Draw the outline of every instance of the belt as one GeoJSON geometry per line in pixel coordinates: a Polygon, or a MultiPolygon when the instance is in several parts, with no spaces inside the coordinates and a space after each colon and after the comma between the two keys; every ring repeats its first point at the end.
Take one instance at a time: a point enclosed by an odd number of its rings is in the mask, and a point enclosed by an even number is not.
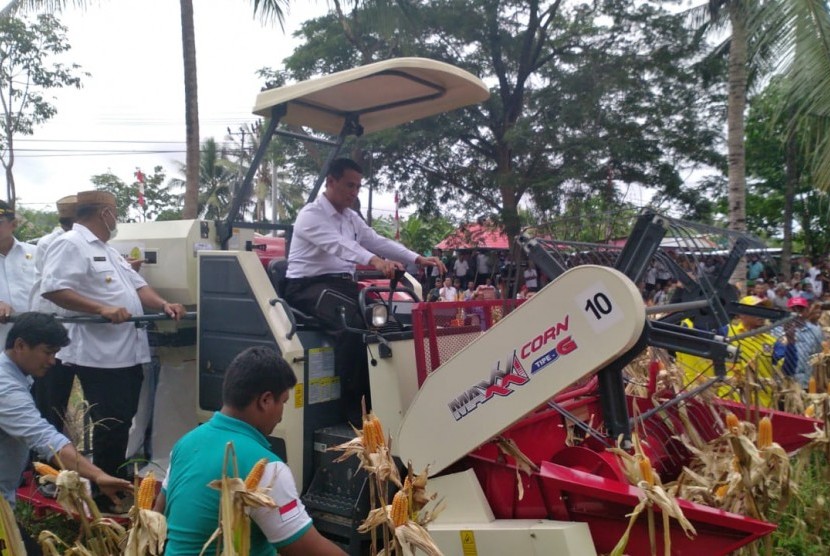
{"type": "Polygon", "coordinates": [[[350,273],[331,273],[329,274],[324,274],[310,277],[292,278],[286,279],[289,281],[305,283],[315,283],[336,280],[341,280],[354,281],[354,276],[350,273]]]}

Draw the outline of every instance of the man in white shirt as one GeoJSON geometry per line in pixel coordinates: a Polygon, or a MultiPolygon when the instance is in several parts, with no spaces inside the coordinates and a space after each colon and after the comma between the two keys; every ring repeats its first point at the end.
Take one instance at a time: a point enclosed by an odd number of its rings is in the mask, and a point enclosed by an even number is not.
{"type": "Polygon", "coordinates": [[[534,292],[538,291],[538,276],[535,267],[532,262],[528,262],[528,266],[526,268],[523,273],[524,282],[527,286],[529,292],[534,292]]]}
{"type": "MultiPolygon", "coordinates": [[[[362,167],[348,158],[339,158],[332,162],[327,173],[325,191],[301,210],[295,222],[288,258],[287,279],[285,298],[295,308],[318,317],[328,328],[339,331],[336,336],[335,359],[342,385],[343,397],[350,411],[358,409],[360,397],[368,394],[368,369],[364,344],[352,335],[343,332],[340,320],[316,311],[317,300],[324,289],[332,290],[356,301],[360,290],[353,278],[356,264],[370,265],[390,278],[396,270],[412,263],[435,268],[445,274],[446,268],[439,258],[422,256],[411,251],[395,241],[382,237],[369,227],[352,207],[362,184],[362,167]]],[[[347,317],[348,325],[365,328],[361,315],[351,310],[347,317]]]]}
{"type": "MultiPolygon", "coordinates": [[[[32,395],[38,408],[45,419],[59,431],[63,431],[65,420],[65,413],[75,376],[74,369],[63,364],[58,358],[49,373],[42,377],[35,378],[32,390],[32,395]]],[[[30,294],[30,311],[57,313],[59,308],[40,296],[41,276],[48,248],[56,238],[72,229],[74,223],[77,200],[75,195],[63,197],[56,202],[60,226],[38,240],[36,248],[35,265],[35,281],[30,294]]],[[[71,324],[66,327],[71,328],[71,324]]]]}
{"type": "Polygon", "coordinates": [[[4,345],[7,334],[11,327],[8,318],[14,313],[20,313],[28,310],[30,291],[35,280],[36,246],[18,241],[14,236],[14,232],[17,226],[17,221],[14,209],[4,201],[0,200],[0,345],[4,345]]]}
{"type": "Polygon", "coordinates": [[[133,316],[143,316],[143,307],[159,310],[178,320],[186,311],[181,304],[169,303],[159,296],[119,253],[106,243],[118,233],[115,195],[102,191],[78,192],[76,220],[72,230],[56,238],[48,250],[41,282],[41,295],[56,304],[64,315],[100,315],[111,323],[73,325],[69,331],[71,343],[57,354],[64,364],[72,365],[82,385],[94,425],[93,436],[93,451],[96,464],[111,475],[124,475],[126,470],[120,468],[124,462],[130,424],[136,412],[142,379],[142,364],[151,361],[146,331],[128,320],[133,316]]]}
{"type": "Polygon", "coordinates": [[[459,253],[457,258],[454,264],[454,274],[456,278],[460,280],[462,288],[466,287],[466,283],[468,279],[469,269],[469,264],[467,254],[459,253]]]}
{"type": "Polygon", "coordinates": [[[452,285],[452,279],[448,276],[444,281],[444,285],[439,291],[440,301],[457,301],[458,294],[458,290],[452,285]]]}

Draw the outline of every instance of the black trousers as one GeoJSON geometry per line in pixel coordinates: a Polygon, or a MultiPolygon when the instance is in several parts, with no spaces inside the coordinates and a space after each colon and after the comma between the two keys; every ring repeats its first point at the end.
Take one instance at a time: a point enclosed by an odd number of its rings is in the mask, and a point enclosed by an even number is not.
{"type": "Polygon", "coordinates": [[[85,397],[90,405],[90,413],[93,423],[93,462],[109,475],[126,477],[128,470],[122,467],[124,463],[130,426],[137,410],[143,374],[141,364],[125,368],[103,369],[81,366],[73,366],[81,383],[85,397]]]}
{"type": "MultiPolygon", "coordinates": [[[[288,279],[285,291],[285,298],[291,306],[303,312],[318,318],[326,329],[334,336],[335,358],[336,371],[341,380],[341,395],[349,415],[359,411],[361,397],[365,397],[368,409],[371,405],[369,386],[369,374],[365,345],[360,335],[345,331],[339,318],[330,314],[316,312],[317,300],[322,292],[327,289],[335,291],[357,302],[359,291],[358,284],[350,280],[339,278],[328,279],[288,279]]],[[[359,310],[347,310],[346,319],[350,327],[366,328],[359,310]]]]}
{"type": "Polygon", "coordinates": [[[26,552],[27,556],[42,556],[42,551],[39,545],[35,539],[31,537],[24,527],[18,521],[17,524],[26,552]]]}
{"type": "Polygon", "coordinates": [[[75,375],[75,367],[63,365],[61,361],[56,360],[56,364],[43,377],[35,378],[32,390],[33,397],[37,407],[43,417],[59,431],[63,431],[65,427],[65,419],[67,407],[75,375]]]}

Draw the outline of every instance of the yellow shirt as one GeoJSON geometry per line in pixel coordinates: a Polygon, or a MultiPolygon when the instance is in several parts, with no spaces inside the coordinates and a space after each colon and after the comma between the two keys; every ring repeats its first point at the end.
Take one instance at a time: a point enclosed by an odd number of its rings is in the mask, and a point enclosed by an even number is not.
{"type": "MultiPolygon", "coordinates": [[[[758,394],[759,404],[764,407],[772,407],[774,389],[772,389],[780,372],[780,368],[783,360],[776,365],[773,361],[773,354],[776,338],[772,335],[765,332],[739,340],[733,344],[739,349],[738,359],[732,366],[727,368],[727,376],[736,379],[736,385],[742,385],[748,365],[754,365],[757,382],[761,388],[758,394]]],[[[727,336],[732,337],[743,334],[748,331],[743,323],[739,322],[728,327],[727,336]]],[[[737,392],[730,387],[722,386],[718,392],[721,397],[732,399],[738,399],[737,392]]]]}

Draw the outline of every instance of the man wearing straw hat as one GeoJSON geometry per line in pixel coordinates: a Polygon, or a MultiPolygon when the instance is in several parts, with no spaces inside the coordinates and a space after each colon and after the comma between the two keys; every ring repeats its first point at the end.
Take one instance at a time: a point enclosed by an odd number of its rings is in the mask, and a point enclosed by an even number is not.
{"type": "Polygon", "coordinates": [[[14,313],[25,312],[28,308],[30,291],[35,280],[35,266],[36,246],[18,241],[14,236],[14,232],[17,226],[17,221],[14,208],[4,201],[0,200],[0,345],[3,345],[11,326],[8,322],[8,318],[14,313]]]}
{"type": "Polygon", "coordinates": [[[146,330],[128,321],[131,317],[143,315],[143,307],[161,311],[178,320],[186,312],[182,304],[168,303],[142,278],[118,252],[106,243],[117,234],[117,212],[115,195],[104,191],[85,191],[77,194],[76,221],[71,231],[57,237],[49,248],[43,270],[40,294],[61,308],[64,315],[98,315],[112,322],[97,324],[74,324],[69,331],[71,343],[57,355],[65,364],[73,366],[91,406],[90,412],[94,423],[93,440],[93,461],[107,473],[124,475],[126,470],[121,468],[124,462],[130,425],[136,411],[142,379],[142,364],[151,361],[146,330]]]}
{"type": "MultiPolygon", "coordinates": [[[[65,365],[57,358],[55,364],[49,373],[43,377],[35,379],[32,391],[36,404],[42,415],[59,431],[63,430],[67,404],[70,396],[75,374],[72,368],[65,365]]],[[[56,202],[59,220],[59,226],[49,233],[38,240],[35,261],[35,281],[30,294],[30,310],[51,313],[55,313],[59,311],[58,307],[40,296],[40,288],[43,268],[48,248],[59,236],[71,230],[74,223],[77,204],[77,199],[76,195],[64,196],[56,202]]]]}

